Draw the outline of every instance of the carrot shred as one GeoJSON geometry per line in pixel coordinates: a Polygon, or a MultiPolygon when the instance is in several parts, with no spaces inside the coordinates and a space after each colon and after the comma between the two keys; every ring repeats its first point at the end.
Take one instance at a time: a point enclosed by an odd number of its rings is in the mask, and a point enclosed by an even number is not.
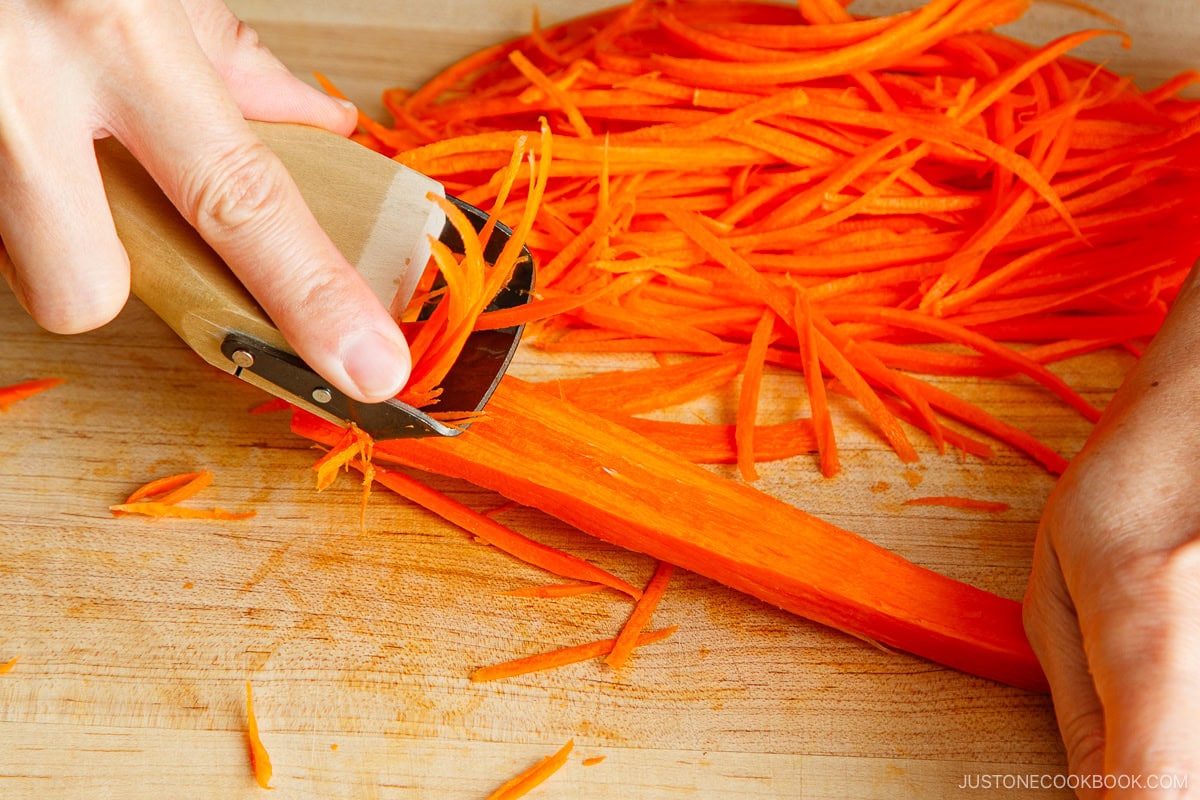
{"type": "Polygon", "coordinates": [[[246,689],[247,734],[250,760],[254,778],[259,787],[263,789],[273,789],[269,784],[272,776],[272,767],[269,754],[261,739],[256,716],[254,710],[251,682],[247,679],[246,689]]]}
{"type": "MultiPolygon", "coordinates": [[[[611,653],[618,640],[614,637],[589,643],[562,648],[479,668],[472,673],[471,680],[475,682],[485,682],[509,678],[521,675],[550,670],[600,657],[611,653]]],[[[635,646],[642,646],[665,640],[675,633],[677,626],[647,632],[639,633],[635,640],[635,646]]]]}
{"type": "Polygon", "coordinates": [[[574,739],[568,740],[565,745],[553,754],[545,758],[532,767],[507,781],[487,796],[487,800],[514,800],[524,796],[549,778],[563,766],[574,746],[574,739]]]}
{"type": "Polygon", "coordinates": [[[902,505],[911,506],[940,506],[971,511],[979,511],[989,513],[999,513],[1011,509],[1010,504],[998,501],[989,501],[966,497],[950,496],[930,496],[915,498],[905,501],[902,505]]]}
{"type": "Polygon", "coordinates": [[[201,520],[243,520],[255,516],[256,511],[238,512],[232,512],[220,508],[204,509],[197,509],[166,504],[161,502],[144,502],[118,504],[110,506],[110,510],[119,514],[129,514],[160,518],[177,518],[201,520]]]}
{"type": "Polygon", "coordinates": [[[576,596],[598,592],[611,587],[598,583],[572,583],[565,584],[525,587],[503,591],[499,593],[507,596],[531,598],[560,598],[576,596]]]}
{"type": "Polygon", "coordinates": [[[587,767],[598,765],[606,759],[605,755],[584,758],[581,762],[582,766],[587,767]]]}
{"type": "Polygon", "coordinates": [[[625,665],[637,644],[639,634],[648,624],[658,603],[665,592],[674,568],[670,563],[660,561],[634,608],[626,624],[622,629],[611,651],[605,659],[605,663],[615,669],[620,669],[625,665]]]}
{"type": "Polygon", "coordinates": [[[65,380],[56,378],[42,378],[11,385],[0,387],[0,411],[6,411],[15,403],[62,384],[65,380]]]}
{"type": "Polygon", "coordinates": [[[151,498],[158,498],[159,502],[170,505],[192,496],[212,483],[213,477],[212,471],[204,470],[198,472],[184,473],[156,479],[145,484],[132,492],[126,500],[127,504],[151,498]]]}
{"type": "Polygon", "coordinates": [[[10,673],[22,656],[16,655],[6,662],[0,663],[0,675],[10,673]]]}
{"type": "Polygon", "coordinates": [[[153,480],[134,490],[124,503],[109,506],[115,517],[129,514],[161,518],[174,518],[224,520],[239,520],[254,517],[255,511],[231,512],[220,508],[196,509],[179,506],[176,504],[193,497],[212,484],[214,477],[210,470],[202,470],[197,472],[176,474],[153,480]]]}

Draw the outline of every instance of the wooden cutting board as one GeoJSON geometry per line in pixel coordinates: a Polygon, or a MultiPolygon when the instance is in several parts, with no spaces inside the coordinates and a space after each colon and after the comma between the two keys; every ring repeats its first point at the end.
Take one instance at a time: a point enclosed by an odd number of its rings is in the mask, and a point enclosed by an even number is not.
{"type": "MultiPolygon", "coordinates": [[[[248,414],[264,396],[203,364],[137,301],[101,331],[67,338],[41,332],[4,292],[0,296],[0,385],[40,376],[61,376],[67,383],[0,416],[0,662],[22,655],[13,672],[0,677],[0,796],[7,798],[233,798],[257,796],[246,757],[244,681],[253,681],[262,736],[275,763],[277,796],[287,798],[483,798],[502,781],[574,738],[577,754],[536,796],[583,798],[943,798],[960,796],[965,775],[1062,774],[1065,762],[1048,700],[874,647],[773,609],[691,574],[677,576],[654,621],[680,626],[674,639],[640,651],[622,673],[595,662],[495,684],[471,684],[467,675],[478,665],[615,634],[629,605],[609,594],[542,602],[501,596],[499,591],[548,579],[393,497],[378,493],[360,530],[357,485],[349,479],[318,495],[311,486],[314,451],[277,416],[248,414]],[[148,478],[202,468],[217,474],[206,501],[232,510],[257,509],[253,520],[227,523],[114,519],[106,509],[148,478]]],[[[1023,592],[1038,515],[1053,481],[1023,457],[1003,450],[986,466],[924,448],[919,466],[905,467],[849,412],[842,415],[845,474],[821,481],[809,459],[764,466],[762,488],[958,579],[1016,598],[1023,592]],[[955,493],[1005,501],[1011,510],[993,516],[901,505],[910,497],[955,493]]],[[[233,6],[299,74],[319,67],[371,112],[386,85],[413,84],[457,55],[527,26],[526,2],[363,0],[350,4],[240,0],[233,6]]],[[[1070,455],[1086,437],[1088,424],[1035,388],[949,380],[953,387],[1070,455]]],[[[616,550],[529,510],[505,511],[505,522],[642,584],[654,567],[647,558],[616,550]]],[[[1200,30],[1200,16],[1188,0],[1151,19],[1150,0],[1099,4],[1164,33],[1135,50],[1157,75],[1180,59],[1180,27],[1200,30]]],[[[1103,403],[1118,384],[1128,358],[1107,354],[1062,365],[1061,372],[1093,402],[1103,403]]],[[[523,352],[513,372],[534,378],[593,368],[596,362],[549,363],[523,352]]],[[[498,496],[448,482],[442,486],[478,508],[499,506],[498,496]]],[[[547,21],[602,5],[560,0],[540,5],[547,21]]],[[[1013,797],[1003,789],[971,797],[1013,797]]]]}

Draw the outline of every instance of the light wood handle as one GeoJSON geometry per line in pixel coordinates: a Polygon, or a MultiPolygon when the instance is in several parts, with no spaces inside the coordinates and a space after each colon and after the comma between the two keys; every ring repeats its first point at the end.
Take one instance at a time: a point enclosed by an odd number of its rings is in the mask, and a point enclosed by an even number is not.
{"type": "MultiPolygon", "coordinates": [[[[428,234],[439,235],[445,216],[427,197],[429,192],[443,194],[439,183],[333,133],[305,126],[275,123],[250,123],[257,134],[284,162],[319,223],[394,315],[406,305],[428,256],[428,234]]],[[[282,350],[291,350],[261,307],[217,255],[187,223],[135,159],[114,140],[97,142],[97,153],[117,231],[130,257],[133,293],[160,316],[203,358],[228,372],[235,369],[219,349],[226,332],[239,330],[282,350]]]]}

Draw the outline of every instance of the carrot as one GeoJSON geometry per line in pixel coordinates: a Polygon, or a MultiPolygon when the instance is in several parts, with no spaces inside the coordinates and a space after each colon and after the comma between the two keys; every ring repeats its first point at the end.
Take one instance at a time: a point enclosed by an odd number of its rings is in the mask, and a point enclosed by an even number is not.
{"type": "Polygon", "coordinates": [[[503,591],[499,594],[516,597],[537,598],[562,598],[598,592],[611,587],[598,583],[573,583],[555,585],[526,587],[503,591]]]}
{"type": "Polygon", "coordinates": [[[953,496],[931,496],[910,499],[902,503],[907,506],[941,506],[971,511],[980,511],[990,513],[998,513],[1008,510],[1011,506],[1007,503],[995,501],[989,501],[972,498],[953,496]]]}
{"type": "Polygon", "coordinates": [[[674,569],[672,565],[666,562],[659,562],[652,577],[643,592],[628,620],[618,636],[611,651],[605,659],[605,663],[616,670],[624,666],[636,645],[639,635],[649,622],[658,603],[664,594],[674,569]]]}
{"type": "Polygon", "coordinates": [[[177,518],[201,520],[243,520],[255,516],[256,511],[240,512],[231,512],[220,508],[204,509],[196,509],[167,504],[160,502],[144,502],[117,504],[110,506],[110,510],[117,514],[129,514],[160,518],[177,518]]]}
{"type": "Polygon", "coordinates": [[[16,655],[6,662],[0,663],[0,675],[10,673],[22,656],[16,655]]]}
{"type": "Polygon", "coordinates": [[[581,761],[582,766],[588,767],[597,765],[603,762],[606,758],[606,756],[603,755],[597,756],[586,758],[581,761]]]}
{"type": "Polygon", "coordinates": [[[515,800],[522,797],[549,778],[565,764],[574,744],[573,740],[568,740],[566,744],[555,753],[545,758],[532,767],[504,783],[489,795],[487,800],[515,800]]]}
{"type": "Polygon", "coordinates": [[[64,383],[63,379],[53,378],[42,378],[11,385],[0,388],[0,411],[7,411],[12,404],[64,383]]]}
{"type": "Polygon", "coordinates": [[[755,416],[759,405],[759,397],[766,355],[775,319],[774,315],[769,311],[763,314],[752,335],[743,373],[738,409],[738,418],[735,433],[738,466],[744,480],[751,481],[757,480],[758,476],[755,466],[756,433],[757,429],[755,416]]]}
{"type": "MultiPolygon", "coordinates": [[[[471,676],[473,682],[485,682],[554,669],[610,654],[617,643],[617,638],[610,638],[584,644],[562,648],[476,669],[471,676]]],[[[666,628],[637,634],[635,646],[641,646],[658,642],[670,637],[677,629],[677,625],[666,628]]]]}
{"type": "MultiPolygon", "coordinates": [[[[793,612],[954,667],[1029,688],[1045,688],[1044,677],[1024,636],[1019,604],[940,576],[743,484],[731,482],[659,448],[615,424],[558,400],[551,394],[508,375],[491,397],[488,418],[475,423],[469,433],[452,439],[377,442],[376,454],[425,471],[462,478],[543,510],[597,537],[707,576],[793,612]],[[592,457],[583,462],[576,456],[582,440],[592,457]]],[[[296,411],[293,430],[316,440],[336,440],[342,434],[335,425],[296,411]]]]}
{"type": "Polygon", "coordinates": [[[127,504],[150,498],[158,498],[159,502],[169,505],[192,496],[212,483],[213,475],[208,469],[203,471],[179,474],[153,480],[133,491],[126,500],[127,504]]]}
{"type": "Polygon", "coordinates": [[[269,785],[272,774],[272,767],[269,754],[262,742],[254,709],[251,682],[247,679],[246,689],[247,734],[250,760],[254,778],[259,787],[263,789],[269,789],[274,788],[269,785]]]}

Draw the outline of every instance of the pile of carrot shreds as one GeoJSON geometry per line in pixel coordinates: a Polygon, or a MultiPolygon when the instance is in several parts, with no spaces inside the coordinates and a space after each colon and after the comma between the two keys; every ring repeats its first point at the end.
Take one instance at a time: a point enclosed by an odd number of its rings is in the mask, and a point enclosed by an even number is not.
{"type": "MultiPolygon", "coordinates": [[[[418,362],[409,399],[436,409],[436,386],[470,330],[531,323],[526,340],[547,352],[652,354],[654,365],[537,385],[506,376],[481,419],[453,440],[375,442],[373,458],[475,482],[617,544],[700,573],[814,620],[972,673],[1039,690],[1046,684],[1022,631],[1019,603],[944,578],[751,488],[756,462],[815,452],[826,477],[840,471],[830,392],[851,395],[903,462],[918,460],[917,442],[987,458],[996,441],[1023,452],[1055,474],[1067,457],[926,378],[949,375],[1034,382],[1091,421],[1101,413],[1047,367],[1055,361],[1113,346],[1137,352],[1156,331],[1200,250],[1200,103],[1179,97],[1200,75],[1192,71],[1148,92],[1068,51],[1111,30],[1088,30],[1036,47],[990,32],[1024,13],[1029,0],[934,0],[913,11],[883,18],[855,18],[837,0],[803,0],[793,5],[727,0],[637,2],[562,23],[481,51],[450,67],[416,91],[386,91],[393,127],[362,117],[358,140],[444,182],[448,191],[516,225],[513,248],[528,244],[539,266],[537,296],[524,308],[479,314],[516,260],[514,251],[487,265],[468,224],[446,209],[467,243],[464,256],[434,252],[445,286],[420,294],[417,305],[440,295],[437,320],[408,323],[418,362]],[[733,387],[738,399],[727,425],[664,421],[654,413],[733,387]],[[795,375],[795,417],[789,421],[760,424],[758,402],[767,375],[795,375]],[[744,481],[726,479],[689,461],[737,463],[744,481]]],[[[455,519],[479,518],[405,473],[380,469],[374,479],[455,519]]],[[[322,421],[297,413],[294,430],[331,446],[358,441],[322,421]]]]}

